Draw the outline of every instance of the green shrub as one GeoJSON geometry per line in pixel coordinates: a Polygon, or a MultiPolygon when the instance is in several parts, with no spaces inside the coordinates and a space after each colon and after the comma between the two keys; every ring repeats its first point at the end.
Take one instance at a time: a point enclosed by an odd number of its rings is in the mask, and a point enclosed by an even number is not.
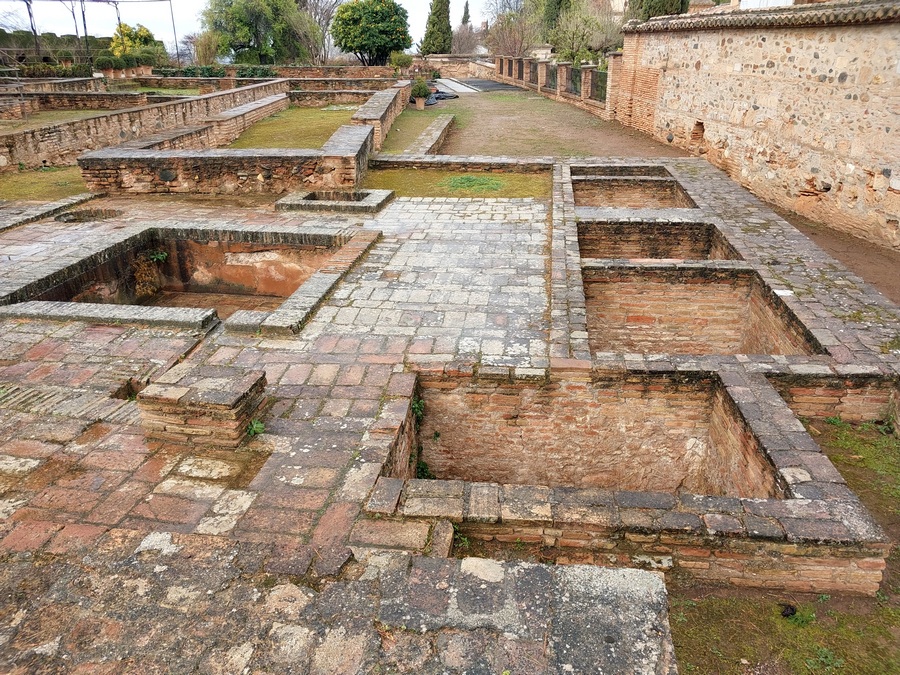
{"type": "Polygon", "coordinates": [[[123,70],[127,67],[123,58],[115,57],[111,60],[113,61],[113,66],[112,66],[114,70],[123,70]]]}
{"type": "Polygon", "coordinates": [[[97,69],[102,71],[111,70],[114,68],[114,61],[113,57],[107,56],[99,56],[94,60],[94,64],[97,69]]]}
{"type": "Polygon", "coordinates": [[[426,98],[431,95],[431,90],[423,78],[419,77],[412,86],[411,95],[414,98],[426,98]]]}
{"type": "Polygon", "coordinates": [[[405,69],[411,67],[413,60],[413,56],[401,51],[395,51],[390,53],[389,61],[390,65],[396,69],[405,69]]]}
{"type": "Polygon", "coordinates": [[[137,59],[135,55],[130,53],[125,53],[121,58],[122,62],[124,63],[124,67],[129,69],[134,68],[137,64],[137,59]]]}
{"type": "Polygon", "coordinates": [[[56,58],[58,62],[74,62],[74,57],[71,51],[67,50],[61,50],[56,53],[56,58]]]}

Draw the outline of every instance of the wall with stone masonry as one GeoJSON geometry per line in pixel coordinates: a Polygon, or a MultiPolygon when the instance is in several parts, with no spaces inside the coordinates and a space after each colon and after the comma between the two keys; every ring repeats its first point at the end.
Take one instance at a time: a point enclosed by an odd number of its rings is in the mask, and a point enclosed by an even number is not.
{"type": "Polygon", "coordinates": [[[117,145],[142,136],[146,136],[166,130],[197,123],[223,111],[279,93],[285,93],[289,87],[286,80],[278,80],[234,90],[117,112],[25,131],[0,135],[0,170],[13,170],[20,162],[27,167],[40,166],[44,163],[57,166],[74,164],[78,155],[86,151],[117,145]]]}
{"type": "MultiPolygon", "coordinates": [[[[894,249],[900,249],[900,149],[895,101],[900,94],[900,76],[895,58],[900,49],[900,34],[895,23],[870,23],[858,17],[866,10],[849,3],[844,10],[818,9],[814,6],[734,13],[717,18],[701,15],[677,19],[656,19],[627,31],[615,93],[615,118],[658,139],[697,152],[764,199],[842,231],[894,249]]],[[[879,13],[892,12],[897,22],[897,4],[880,5],[879,13]]]]}
{"type": "Polygon", "coordinates": [[[291,104],[300,107],[314,107],[318,108],[333,105],[361,105],[368,101],[374,92],[369,90],[339,90],[317,91],[299,91],[291,90],[289,94],[291,104]]]}
{"type": "Polygon", "coordinates": [[[579,222],[577,226],[579,247],[581,258],[631,259],[668,259],[701,260],[737,259],[741,257],[713,225],[700,222],[666,223],[619,221],[600,222],[579,222]]]}
{"type": "Polygon", "coordinates": [[[377,92],[353,115],[351,123],[355,125],[368,125],[374,127],[374,150],[380,150],[383,142],[395,120],[409,104],[411,85],[409,81],[399,81],[389,89],[377,92]]]}
{"type": "Polygon", "coordinates": [[[797,416],[814,419],[823,419],[829,417],[839,417],[845,421],[855,423],[890,419],[896,410],[897,384],[884,378],[875,376],[835,377],[830,378],[778,375],[768,379],[797,416]]]}
{"type": "Polygon", "coordinates": [[[131,108],[145,106],[148,102],[146,93],[134,92],[113,93],[107,92],[70,92],[59,91],[43,93],[24,93],[23,98],[36,100],[40,110],[54,110],[85,109],[110,110],[131,108]]]}

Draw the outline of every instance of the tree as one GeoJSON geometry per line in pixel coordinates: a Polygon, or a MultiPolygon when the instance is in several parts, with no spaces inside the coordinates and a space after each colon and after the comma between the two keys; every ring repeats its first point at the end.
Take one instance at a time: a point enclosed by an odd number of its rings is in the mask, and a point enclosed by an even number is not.
{"type": "Polygon", "coordinates": [[[553,30],[556,26],[561,15],[565,13],[571,6],[570,0],[547,0],[544,10],[544,22],[545,28],[548,32],[553,30]]]}
{"type": "Polygon", "coordinates": [[[595,61],[605,52],[621,45],[621,19],[614,16],[610,9],[598,10],[583,0],[575,0],[572,7],[561,14],[554,29],[549,32],[548,39],[556,52],[558,60],[579,63],[583,61],[595,61]]]}
{"type": "Polygon", "coordinates": [[[203,14],[206,31],[214,31],[220,35],[219,52],[230,54],[237,63],[268,64],[278,62],[302,60],[308,58],[310,49],[319,49],[321,34],[307,13],[299,9],[294,0],[211,0],[203,14]]]}
{"type": "Polygon", "coordinates": [[[453,54],[474,54],[481,41],[480,33],[473,28],[470,24],[463,23],[454,31],[451,52],[453,54]]]}
{"type": "Polygon", "coordinates": [[[452,45],[452,29],[450,21],[450,0],[432,0],[431,7],[421,48],[422,55],[451,53],[452,45]]]}
{"type": "Polygon", "coordinates": [[[404,50],[412,46],[412,39],[409,33],[407,11],[394,0],[352,0],[343,4],[337,9],[331,30],[336,46],[343,51],[354,54],[365,65],[385,65],[391,52],[404,50]]]}
{"type": "Polygon", "coordinates": [[[632,18],[636,18],[642,21],[646,21],[656,16],[679,14],[687,12],[689,5],[689,0],[633,0],[629,7],[628,15],[632,18]]]}
{"type": "Polygon", "coordinates": [[[156,40],[152,33],[147,28],[140,24],[133,28],[127,24],[121,22],[117,27],[110,43],[110,49],[116,57],[121,57],[127,54],[133,54],[144,48],[155,46],[156,40]]]}
{"type": "Polygon", "coordinates": [[[463,26],[469,25],[471,22],[469,6],[468,0],[465,1],[461,24],[463,26]]]}
{"type": "Polygon", "coordinates": [[[486,37],[486,43],[494,54],[515,57],[526,56],[539,40],[541,31],[541,5],[534,0],[489,0],[486,7],[488,14],[493,20],[486,37]]]}
{"type": "Polygon", "coordinates": [[[310,55],[314,63],[325,63],[328,59],[333,44],[329,33],[332,22],[338,7],[342,4],[343,0],[298,0],[298,7],[310,15],[318,27],[322,37],[321,45],[318,53],[311,53],[310,55]]]}

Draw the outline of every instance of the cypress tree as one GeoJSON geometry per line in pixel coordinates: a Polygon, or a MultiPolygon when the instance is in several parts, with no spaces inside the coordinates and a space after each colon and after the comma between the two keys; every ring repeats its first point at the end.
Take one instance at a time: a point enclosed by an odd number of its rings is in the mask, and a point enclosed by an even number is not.
{"type": "Polygon", "coordinates": [[[425,56],[432,54],[446,54],[451,52],[452,46],[452,29],[450,21],[450,0],[432,0],[431,7],[425,34],[421,46],[421,53],[425,56]]]}
{"type": "Polygon", "coordinates": [[[470,17],[469,4],[468,0],[465,1],[462,19],[461,24],[464,25],[468,25],[470,22],[470,17]]]}
{"type": "Polygon", "coordinates": [[[561,14],[571,6],[571,0],[547,0],[544,12],[544,23],[546,31],[550,31],[555,28],[561,14]]]}

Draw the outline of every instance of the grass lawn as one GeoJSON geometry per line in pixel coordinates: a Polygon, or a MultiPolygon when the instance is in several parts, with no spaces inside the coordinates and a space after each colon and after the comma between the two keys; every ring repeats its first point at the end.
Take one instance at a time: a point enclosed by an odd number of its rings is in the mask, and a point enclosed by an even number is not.
{"type": "Polygon", "coordinates": [[[111,112],[106,110],[60,110],[58,111],[42,111],[28,115],[26,119],[16,120],[0,120],[0,133],[19,131],[71,121],[111,112]]]}
{"type": "Polygon", "coordinates": [[[455,115],[454,126],[465,125],[471,116],[471,112],[459,103],[459,99],[443,101],[438,105],[429,107],[422,111],[418,111],[412,106],[408,107],[394,122],[383,144],[381,152],[388,154],[402,154],[424,131],[439,114],[451,114],[455,115]]]}
{"type": "Polygon", "coordinates": [[[364,182],[364,187],[370,189],[393,189],[398,197],[500,197],[504,198],[533,197],[539,199],[549,199],[551,192],[551,177],[549,172],[540,174],[494,173],[468,173],[439,170],[388,169],[367,172],[364,182]]]}
{"type": "Polygon", "coordinates": [[[328,110],[309,108],[291,107],[255,124],[245,132],[233,143],[228,147],[241,149],[260,148],[320,148],[341,125],[349,124],[354,110],[328,110]]]}
{"type": "Polygon", "coordinates": [[[67,167],[39,169],[0,173],[0,199],[12,201],[20,200],[49,202],[89,191],[83,181],[80,167],[67,167]]]}

